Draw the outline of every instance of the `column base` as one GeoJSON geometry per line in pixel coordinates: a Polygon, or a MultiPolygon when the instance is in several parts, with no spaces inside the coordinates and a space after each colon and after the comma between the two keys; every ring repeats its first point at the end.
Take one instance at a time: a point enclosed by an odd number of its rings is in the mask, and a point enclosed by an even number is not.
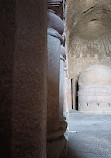
{"type": "Polygon", "coordinates": [[[51,131],[51,132],[47,134],[47,141],[49,141],[57,139],[62,136],[63,136],[67,128],[67,122],[63,120],[64,121],[60,121],[60,125],[58,130],[56,131],[51,131]]]}
{"type": "Polygon", "coordinates": [[[56,131],[55,131],[48,133],[47,138],[47,158],[66,158],[66,147],[67,141],[64,136],[64,134],[66,130],[67,126],[67,122],[65,121],[60,121],[60,126],[58,130],[56,131]]]}

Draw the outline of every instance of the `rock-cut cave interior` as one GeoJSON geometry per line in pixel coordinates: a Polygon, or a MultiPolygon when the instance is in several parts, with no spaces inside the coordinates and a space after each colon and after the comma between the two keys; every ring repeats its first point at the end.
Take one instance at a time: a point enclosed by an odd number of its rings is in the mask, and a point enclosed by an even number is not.
{"type": "Polygon", "coordinates": [[[0,46],[1,50],[0,57],[0,86],[1,90],[0,97],[0,158],[111,158],[111,0],[27,0],[29,1],[23,0],[1,0],[0,3],[0,46]]]}

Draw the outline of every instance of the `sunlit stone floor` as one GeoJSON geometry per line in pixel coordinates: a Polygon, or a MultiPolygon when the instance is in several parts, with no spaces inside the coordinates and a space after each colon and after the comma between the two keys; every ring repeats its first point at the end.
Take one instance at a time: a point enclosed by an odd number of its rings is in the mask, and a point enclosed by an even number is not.
{"type": "Polygon", "coordinates": [[[68,135],[67,154],[67,158],[111,158],[111,115],[96,115],[86,114],[75,111],[71,111],[68,116],[67,118],[68,124],[68,135]]]}

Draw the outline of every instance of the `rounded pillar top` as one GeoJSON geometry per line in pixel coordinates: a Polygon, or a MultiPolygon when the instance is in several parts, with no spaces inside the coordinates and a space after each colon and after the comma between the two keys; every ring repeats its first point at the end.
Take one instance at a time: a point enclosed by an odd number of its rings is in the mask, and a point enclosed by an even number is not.
{"type": "Polygon", "coordinates": [[[101,65],[97,64],[99,65],[94,65],[90,66],[83,71],[79,77],[79,85],[82,86],[88,85],[91,84],[89,85],[93,84],[91,85],[95,84],[102,85],[111,84],[111,67],[105,65],[101,65]]]}
{"type": "Polygon", "coordinates": [[[64,31],[64,25],[62,19],[58,16],[52,12],[50,11],[48,11],[47,15],[48,13],[48,28],[50,28],[55,29],[58,33],[62,35],[64,31]]]}

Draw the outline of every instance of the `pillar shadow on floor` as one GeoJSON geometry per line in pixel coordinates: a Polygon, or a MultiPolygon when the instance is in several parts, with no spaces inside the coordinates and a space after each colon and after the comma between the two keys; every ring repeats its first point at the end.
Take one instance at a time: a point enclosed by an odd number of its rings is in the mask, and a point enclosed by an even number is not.
{"type": "Polygon", "coordinates": [[[67,152],[68,150],[67,154],[67,158],[83,158],[79,156],[78,155],[76,152],[76,148],[74,151],[71,147],[67,147],[67,152]]]}

